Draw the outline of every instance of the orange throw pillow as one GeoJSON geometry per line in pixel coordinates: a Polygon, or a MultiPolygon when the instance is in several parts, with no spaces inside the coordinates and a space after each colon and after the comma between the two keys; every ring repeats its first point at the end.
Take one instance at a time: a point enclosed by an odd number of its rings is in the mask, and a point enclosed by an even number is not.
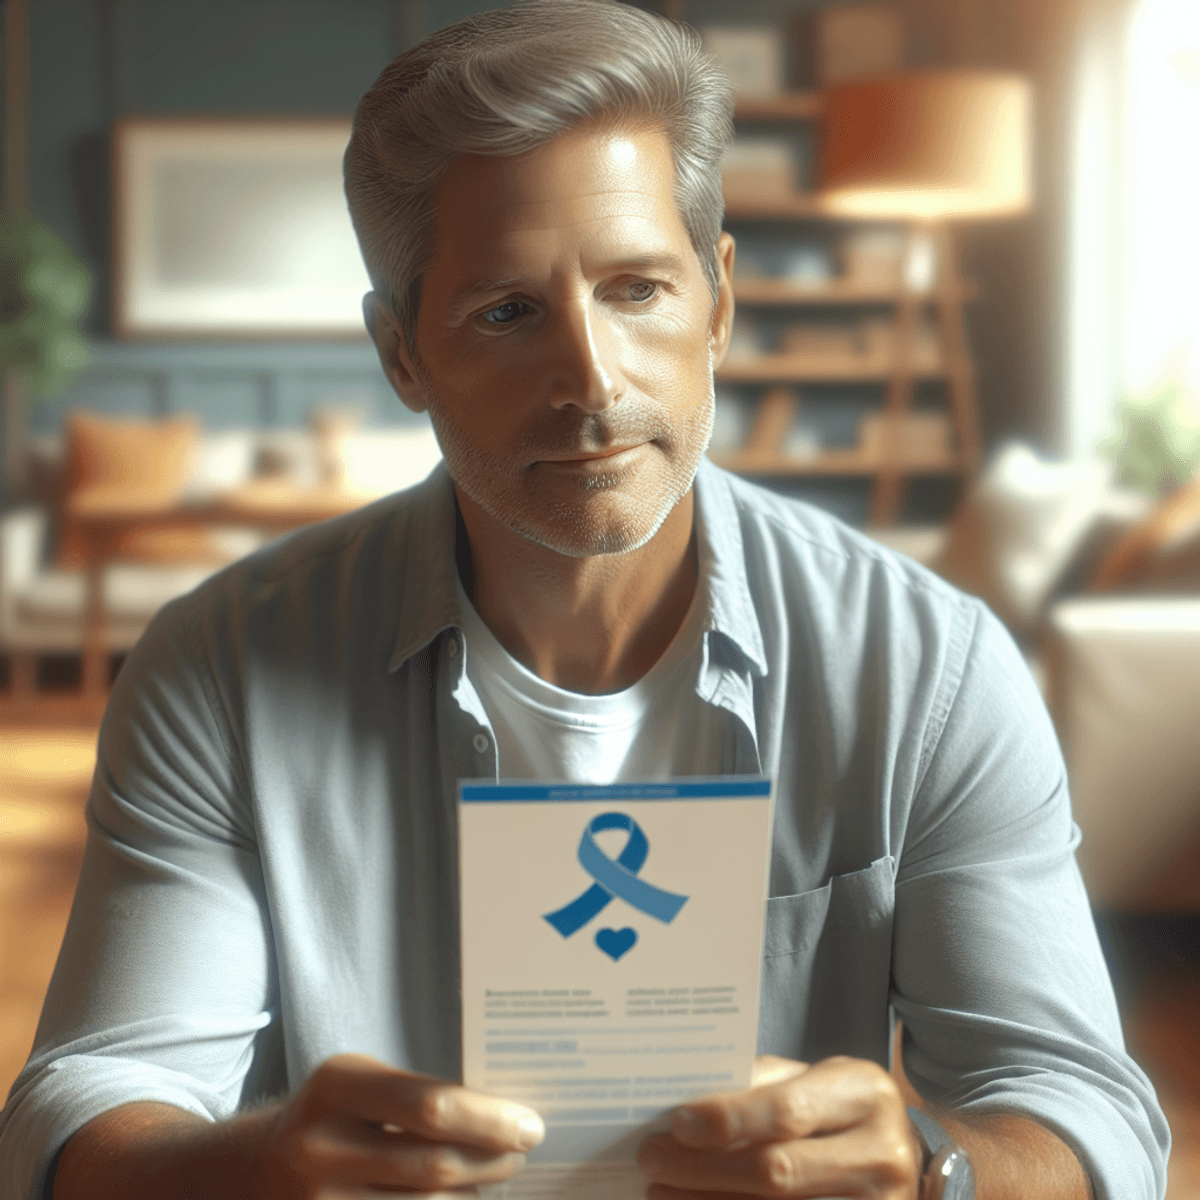
{"type": "Polygon", "coordinates": [[[1089,587],[1092,592],[1108,592],[1124,590],[1147,592],[1200,592],[1200,476],[1167,497],[1140,522],[1123,535],[1098,565],[1089,587]]]}
{"type": "MultiPolygon", "coordinates": [[[[202,424],[191,416],[155,420],[111,418],[76,410],[67,417],[62,501],[56,560],[61,567],[79,568],[87,563],[87,541],[77,514],[95,507],[163,508],[177,502],[188,479],[202,424]]],[[[117,536],[104,552],[108,558],[168,563],[213,559],[213,551],[206,527],[184,522],[168,527],[130,529],[117,536]]]]}

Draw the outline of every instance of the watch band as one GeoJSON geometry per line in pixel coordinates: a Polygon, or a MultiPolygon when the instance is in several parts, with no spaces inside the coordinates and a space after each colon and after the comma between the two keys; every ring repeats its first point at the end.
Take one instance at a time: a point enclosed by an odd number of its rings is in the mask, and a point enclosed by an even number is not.
{"type": "Polygon", "coordinates": [[[974,1176],[967,1154],[950,1136],[938,1122],[919,1109],[909,1107],[906,1111],[924,1147],[924,1159],[919,1200],[975,1200],[974,1176]]]}

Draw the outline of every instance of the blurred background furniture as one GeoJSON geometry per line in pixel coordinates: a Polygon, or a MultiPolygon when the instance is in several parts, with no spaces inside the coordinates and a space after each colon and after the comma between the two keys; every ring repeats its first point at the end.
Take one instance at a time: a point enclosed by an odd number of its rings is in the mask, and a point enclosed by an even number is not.
{"type": "MultiPolygon", "coordinates": [[[[0,514],[0,651],[10,658],[10,697],[17,701],[27,700],[36,690],[39,657],[81,654],[85,640],[85,616],[88,604],[87,577],[82,569],[66,570],[46,563],[43,548],[48,538],[51,518],[49,511],[29,505],[0,514]]],[[[101,585],[108,651],[124,653],[133,646],[156,611],[164,604],[193,588],[211,572],[211,566],[195,565],[112,564],[103,573],[101,585]]]]}
{"type": "MultiPolygon", "coordinates": [[[[117,648],[110,633],[110,569],[118,569],[123,547],[131,538],[186,528],[201,533],[211,530],[218,536],[243,535],[252,542],[345,514],[378,497],[373,493],[353,490],[341,482],[304,486],[285,479],[252,481],[201,501],[184,501],[162,506],[142,507],[112,499],[75,507],[74,516],[83,534],[85,594],[83,624],[81,690],[85,698],[102,697],[108,686],[108,656],[117,648]]],[[[170,580],[193,587],[192,577],[168,568],[160,583],[170,580]]],[[[201,568],[200,579],[209,574],[201,568]]]]}
{"type": "MultiPolygon", "coordinates": [[[[724,167],[727,219],[735,229],[749,228],[734,284],[740,315],[728,358],[718,373],[724,416],[714,458],[734,470],[772,480],[858,476],[870,482],[869,524],[892,525],[903,512],[907,480],[920,474],[969,481],[980,466],[981,448],[973,368],[961,308],[971,292],[961,277],[949,221],[1019,215],[1028,208],[1030,189],[1029,83],[1018,76],[961,71],[900,75],[839,84],[820,93],[741,94],[736,109],[739,133],[724,167]],[[859,418],[853,444],[831,447],[802,409],[802,385],[878,385],[880,399],[859,418]],[[788,130],[817,123],[815,190],[803,190],[802,154],[789,153],[788,130]],[[756,242],[757,230],[772,223],[793,226],[790,244],[756,242]],[[915,395],[922,382],[922,408],[913,412],[915,395]],[[831,226],[837,229],[835,248],[828,246],[831,226]]],[[[709,38],[715,49],[739,45],[731,30],[709,38]]]]}
{"type": "Polygon", "coordinates": [[[351,416],[319,411],[311,429],[270,433],[247,429],[205,434],[195,419],[156,421],[104,418],[77,412],[68,419],[63,440],[40,442],[31,473],[39,482],[43,504],[23,506],[0,514],[0,652],[9,656],[13,697],[28,697],[35,688],[39,655],[82,654],[82,688],[89,696],[102,696],[107,685],[109,654],[129,650],[159,606],[194,587],[216,569],[280,532],[343,512],[421,480],[441,457],[428,424],[405,429],[359,431],[351,416]]]}
{"type": "Polygon", "coordinates": [[[940,368],[945,381],[953,440],[951,465],[968,483],[979,469],[981,457],[974,372],[963,321],[964,288],[950,222],[1021,216],[1031,204],[1031,95],[1028,80],[1017,75],[958,70],[852,82],[827,90],[823,103],[818,184],[822,207],[843,217],[906,219],[904,282],[896,312],[893,361],[881,424],[885,434],[871,498],[870,523],[890,524],[900,513],[908,473],[926,465],[909,453],[903,434],[910,426],[922,304],[921,285],[928,278],[940,342],[940,368]],[[922,252],[932,255],[932,269],[922,269],[922,252]]]}
{"type": "Polygon", "coordinates": [[[1193,730],[1200,710],[1200,478],[1155,502],[1145,494],[1116,486],[1105,463],[1043,463],[1026,447],[1014,445],[1003,450],[981,475],[941,539],[909,544],[945,577],[986,600],[1018,640],[1041,684],[1065,751],[1075,816],[1084,834],[1078,859],[1094,905],[1103,910],[1200,911],[1200,741],[1193,730]]]}
{"type": "Polygon", "coordinates": [[[1048,614],[1045,645],[1048,694],[1068,764],[1075,818],[1085,832],[1078,859],[1094,906],[1111,910],[1200,910],[1200,740],[1195,729],[1200,712],[1200,590],[1193,596],[1088,596],[1061,601],[1048,614]]]}

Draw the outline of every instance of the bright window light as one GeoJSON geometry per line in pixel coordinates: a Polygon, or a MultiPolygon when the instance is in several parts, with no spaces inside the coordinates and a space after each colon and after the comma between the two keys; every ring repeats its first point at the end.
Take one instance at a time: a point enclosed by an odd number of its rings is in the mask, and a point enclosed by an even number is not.
{"type": "Polygon", "coordinates": [[[1126,120],[1126,223],[1123,309],[1123,382],[1125,389],[1141,394],[1168,382],[1181,381],[1194,400],[1200,396],[1200,4],[1195,0],[1142,0],[1134,14],[1128,42],[1126,120]]]}
{"type": "Polygon", "coordinates": [[[1123,29],[1097,21],[1078,56],[1074,95],[1067,289],[1068,335],[1065,450],[1074,458],[1091,457],[1114,428],[1116,400],[1123,394],[1150,395],[1171,383],[1181,383],[1196,415],[1200,414],[1200,0],[1139,0],[1123,29]]]}
{"type": "Polygon", "coordinates": [[[1065,451],[1071,458],[1085,459],[1095,455],[1097,444],[1110,432],[1117,385],[1113,303],[1116,292],[1119,260],[1114,235],[1117,226],[1114,182],[1118,171],[1113,134],[1117,117],[1105,46],[1095,35],[1083,47],[1077,63],[1071,171],[1069,261],[1067,274],[1068,352],[1066,435],[1065,451]]]}

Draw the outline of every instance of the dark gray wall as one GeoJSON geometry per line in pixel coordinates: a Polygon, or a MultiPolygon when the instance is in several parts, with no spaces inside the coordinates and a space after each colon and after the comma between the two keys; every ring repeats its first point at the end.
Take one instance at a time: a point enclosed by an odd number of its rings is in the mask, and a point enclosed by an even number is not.
{"type": "Polygon", "coordinates": [[[94,360],[65,395],[35,402],[31,423],[34,432],[54,431],[66,409],[77,404],[108,412],[163,413],[189,407],[202,413],[210,426],[300,423],[310,403],[331,400],[359,404],[373,423],[403,422],[407,414],[389,390],[368,343],[145,343],[117,341],[110,337],[109,129],[123,115],[350,115],[360,95],[392,57],[429,31],[492,5],[491,0],[126,0],[33,0],[31,7],[32,207],[89,263],[97,283],[86,329],[95,340],[94,360]]]}
{"type": "Polygon", "coordinates": [[[91,333],[104,337],[108,329],[108,132],[114,120],[127,115],[318,115],[351,113],[359,96],[388,61],[405,46],[405,5],[392,0],[131,0],[33,0],[31,16],[32,86],[32,206],[83,256],[96,273],[96,299],[89,324],[91,333]]]}

